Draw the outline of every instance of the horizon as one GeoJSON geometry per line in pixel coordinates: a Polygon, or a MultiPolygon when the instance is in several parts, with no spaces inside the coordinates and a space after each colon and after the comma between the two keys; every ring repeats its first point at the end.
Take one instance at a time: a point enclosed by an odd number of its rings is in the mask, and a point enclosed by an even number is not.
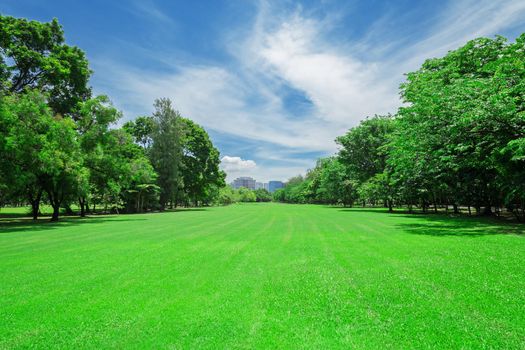
{"type": "Polygon", "coordinates": [[[67,43],[78,46],[87,54],[93,74],[90,81],[95,94],[106,94],[123,114],[120,124],[141,115],[151,115],[154,98],[169,97],[182,115],[202,125],[208,132],[221,153],[222,167],[227,173],[227,183],[240,176],[250,176],[260,182],[285,181],[314,167],[316,159],[333,154],[337,149],[334,139],[367,117],[376,114],[394,113],[401,104],[397,89],[406,73],[418,69],[425,58],[438,57],[476,37],[502,35],[512,40],[524,29],[522,19],[525,14],[525,3],[518,1],[448,1],[441,4],[404,1],[393,4],[387,1],[322,2],[232,1],[169,4],[158,1],[134,1],[107,4],[98,0],[89,4],[58,1],[50,3],[6,0],[0,6],[2,14],[46,22],[56,17],[64,29],[67,43]]]}

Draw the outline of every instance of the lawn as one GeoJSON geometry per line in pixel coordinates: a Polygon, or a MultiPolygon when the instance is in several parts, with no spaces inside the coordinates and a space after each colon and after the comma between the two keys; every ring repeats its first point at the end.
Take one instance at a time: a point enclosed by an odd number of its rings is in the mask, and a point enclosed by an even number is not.
{"type": "Polygon", "coordinates": [[[214,348],[316,348],[400,348],[525,348],[525,228],[516,224],[504,224],[493,219],[453,218],[437,215],[388,214],[384,210],[335,208],[309,205],[254,204],[150,214],[110,216],[36,223],[18,219],[0,224],[0,348],[149,348],[153,349],[214,348]]]}

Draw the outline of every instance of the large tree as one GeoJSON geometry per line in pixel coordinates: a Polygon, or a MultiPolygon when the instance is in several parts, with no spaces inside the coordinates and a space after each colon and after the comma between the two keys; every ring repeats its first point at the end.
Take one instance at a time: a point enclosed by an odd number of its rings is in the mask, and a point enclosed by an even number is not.
{"type": "Polygon", "coordinates": [[[183,154],[182,159],[182,172],[184,193],[188,198],[196,206],[203,202],[209,203],[215,189],[225,185],[225,173],[219,169],[220,161],[219,152],[212,143],[206,131],[201,127],[187,118],[181,118],[181,124],[183,132],[183,136],[181,145],[183,154]]]}
{"type": "Polygon", "coordinates": [[[89,98],[91,91],[87,84],[91,73],[84,52],[76,47],[65,45],[63,30],[56,19],[46,23],[0,15],[0,91],[4,93],[20,93],[27,89],[37,89],[45,93],[48,99],[48,103],[55,113],[64,114],[69,114],[79,102],[89,98]]]}
{"type": "Polygon", "coordinates": [[[10,186],[20,194],[24,194],[33,207],[33,217],[36,218],[42,193],[46,193],[49,201],[53,208],[52,221],[58,220],[59,212],[61,205],[70,200],[77,191],[79,184],[86,177],[83,168],[83,159],[81,154],[74,122],[69,117],[54,116],[47,104],[45,96],[36,91],[29,91],[25,94],[13,95],[3,99],[7,106],[9,118],[11,122],[5,132],[4,156],[11,173],[19,175],[10,177],[10,186]]]}
{"type": "Polygon", "coordinates": [[[108,193],[113,193],[118,190],[121,180],[124,176],[126,167],[124,158],[116,152],[117,141],[115,140],[114,131],[109,128],[121,117],[120,112],[116,110],[106,96],[98,96],[78,104],[75,114],[78,116],[77,125],[77,130],[79,134],[81,148],[88,177],[88,181],[81,188],[78,194],[78,199],[80,210],[80,215],[85,216],[89,201],[100,201],[108,197],[108,193]]]}
{"type": "Polygon", "coordinates": [[[151,145],[150,157],[155,170],[158,174],[158,184],[160,188],[160,205],[163,210],[169,204],[176,205],[179,199],[180,191],[183,185],[182,178],[182,144],[183,130],[180,114],[173,108],[170,100],[166,98],[156,99],[154,104],[155,110],[153,114],[152,147],[151,145]]]}
{"type": "Polygon", "coordinates": [[[337,138],[336,141],[341,147],[338,156],[342,164],[346,166],[348,172],[356,180],[363,182],[367,180],[375,175],[384,171],[386,164],[387,152],[386,145],[394,129],[394,121],[391,115],[381,116],[377,115],[373,117],[365,119],[357,126],[351,129],[344,135],[337,138]]]}
{"type": "Polygon", "coordinates": [[[483,206],[488,214],[493,206],[500,206],[513,183],[503,170],[509,166],[514,166],[516,157],[501,157],[503,149],[512,149],[511,145],[525,136],[525,119],[522,114],[525,109],[524,60],[523,54],[525,35],[521,35],[515,43],[509,45],[504,38],[489,39],[483,38],[474,40],[441,58],[427,60],[419,70],[407,75],[407,82],[402,85],[402,95],[407,105],[399,110],[397,133],[391,144],[390,164],[394,171],[394,176],[405,192],[425,203],[442,201],[446,203],[474,205],[479,211],[483,206]]]}

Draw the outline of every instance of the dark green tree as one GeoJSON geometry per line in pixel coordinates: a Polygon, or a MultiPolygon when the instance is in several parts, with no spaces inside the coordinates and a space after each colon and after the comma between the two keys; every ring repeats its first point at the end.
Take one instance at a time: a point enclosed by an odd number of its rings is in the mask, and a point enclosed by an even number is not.
{"type": "Polygon", "coordinates": [[[56,18],[48,23],[44,23],[0,15],[0,91],[4,93],[20,93],[27,89],[37,89],[45,93],[48,99],[48,103],[55,113],[66,115],[70,113],[78,103],[86,99],[91,95],[91,91],[87,84],[91,73],[84,53],[79,48],[65,45],[63,31],[56,18]]]}
{"type": "Polygon", "coordinates": [[[180,114],[173,109],[171,101],[166,98],[156,99],[154,104],[155,110],[153,114],[153,119],[154,125],[152,135],[152,144],[150,154],[150,158],[153,166],[158,175],[158,184],[160,188],[160,205],[163,210],[170,204],[173,206],[177,204],[180,198],[180,191],[183,185],[182,172],[183,162],[183,150],[182,146],[183,130],[181,118],[180,114]]]}

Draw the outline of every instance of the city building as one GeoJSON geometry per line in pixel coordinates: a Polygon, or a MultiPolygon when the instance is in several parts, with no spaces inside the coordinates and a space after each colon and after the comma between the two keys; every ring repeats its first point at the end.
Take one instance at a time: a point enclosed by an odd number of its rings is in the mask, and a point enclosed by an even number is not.
{"type": "Polygon", "coordinates": [[[270,193],[272,193],[276,191],[276,190],[284,187],[284,183],[281,181],[269,181],[268,185],[268,189],[270,193]]]}
{"type": "Polygon", "coordinates": [[[256,186],[256,180],[250,177],[240,177],[236,179],[231,183],[231,187],[235,189],[238,189],[242,187],[249,188],[247,189],[255,190],[256,186]]]}
{"type": "Polygon", "coordinates": [[[256,182],[255,184],[255,188],[256,190],[260,189],[264,189],[264,183],[260,182],[256,182]]]}

